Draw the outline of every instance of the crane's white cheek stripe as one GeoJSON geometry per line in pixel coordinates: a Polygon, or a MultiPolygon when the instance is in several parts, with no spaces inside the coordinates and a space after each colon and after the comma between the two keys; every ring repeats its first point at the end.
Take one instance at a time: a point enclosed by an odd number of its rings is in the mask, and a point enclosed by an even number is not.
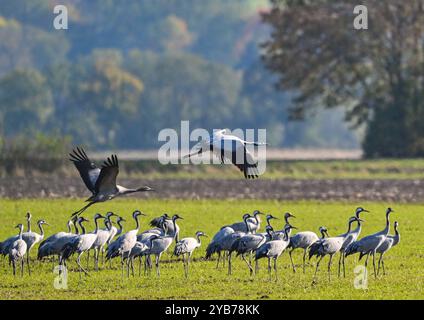
{"type": "Polygon", "coordinates": [[[227,164],[236,165],[241,171],[245,171],[247,175],[258,176],[266,173],[266,153],[267,149],[266,142],[266,129],[239,129],[231,130],[214,129],[212,133],[205,129],[197,128],[191,131],[189,125],[189,121],[181,121],[181,126],[179,134],[174,128],[166,128],[161,130],[158,135],[158,141],[163,143],[158,150],[158,161],[162,164],[166,165],[171,164],[227,164]],[[191,149],[189,145],[195,143],[191,149]]]}

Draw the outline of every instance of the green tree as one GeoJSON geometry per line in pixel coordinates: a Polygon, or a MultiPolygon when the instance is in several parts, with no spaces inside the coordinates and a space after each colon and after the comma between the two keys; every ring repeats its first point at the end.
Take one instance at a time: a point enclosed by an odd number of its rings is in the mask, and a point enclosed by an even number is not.
{"type": "Polygon", "coordinates": [[[4,136],[10,136],[25,133],[31,133],[41,130],[53,111],[53,104],[51,92],[46,84],[44,76],[37,71],[32,69],[17,70],[8,74],[0,80],[0,129],[4,136]]]}
{"type": "Polygon", "coordinates": [[[308,109],[323,105],[330,108],[340,106],[346,109],[346,119],[354,125],[366,124],[367,128],[363,145],[367,157],[387,157],[424,156],[424,125],[421,120],[424,112],[424,47],[422,39],[424,35],[424,19],[423,2],[418,0],[398,1],[363,1],[371,15],[368,30],[360,30],[353,29],[353,9],[357,2],[352,0],[338,1],[325,0],[315,1],[284,1],[272,0],[273,9],[263,16],[265,22],[271,25],[273,29],[271,39],[264,44],[266,65],[280,76],[278,83],[280,89],[293,91],[295,95],[292,111],[292,117],[302,117],[308,109]]]}

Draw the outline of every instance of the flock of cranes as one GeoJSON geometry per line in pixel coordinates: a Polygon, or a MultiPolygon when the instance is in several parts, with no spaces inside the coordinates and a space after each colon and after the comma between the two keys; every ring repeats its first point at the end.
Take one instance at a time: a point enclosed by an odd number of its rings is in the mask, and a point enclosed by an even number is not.
{"type": "MultiPolygon", "coordinates": [[[[156,273],[160,277],[160,261],[163,254],[168,252],[177,257],[182,257],[185,277],[188,277],[190,261],[194,251],[202,246],[201,237],[208,237],[203,231],[197,231],[194,237],[179,239],[180,230],[177,221],[183,218],[177,214],[169,217],[167,213],[151,220],[149,229],[141,231],[140,218],[147,216],[137,209],[131,214],[135,224],[134,228],[124,232],[123,224],[125,219],[110,211],[105,216],[97,212],[94,216],[94,231],[87,232],[85,224],[90,221],[80,214],[95,203],[111,200],[119,196],[137,192],[154,191],[151,187],[128,188],[118,185],[116,181],[119,171],[118,159],[116,155],[109,157],[100,168],[93,163],[82,148],[76,148],[70,155],[70,159],[74,164],[87,188],[93,195],[86,200],[88,204],[72,214],[71,218],[67,223],[67,231],[58,232],[44,239],[44,225],[48,225],[45,220],[38,220],[39,233],[31,230],[31,213],[26,214],[27,232],[21,222],[17,226],[19,233],[0,243],[0,254],[8,257],[14,276],[18,265],[23,276],[25,263],[30,275],[30,252],[39,243],[37,259],[42,261],[49,257],[53,263],[57,262],[62,267],[66,267],[70,258],[74,255],[81,279],[83,273],[88,275],[90,251],[94,254],[94,270],[99,271],[100,257],[103,268],[108,260],[111,268],[111,259],[120,258],[122,274],[134,275],[134,260],[138,258],[140,275],[144,258],[144,273],[150,273],[153,268],[151,257],[155,258],[156,273]],[[87,266],[83,267],[82,256],[87,255],[87,266]],[[170,249],[175,241],[174,250],[170,249]],[[99,223],[102,219],[104,226],[99,223]]],[[[339,253],[338,276],[346,276],[345,259],[352,254],[359,253],[359,259],[366,255],[365,268],[371,255],[376,278],[382,266],[385,275],[384,254],[400,242],[398,222],[394,223],[395,234],[389,236],[391,207],[386,210],[386,224],[382,231],[358,239],[361,233],[363,221],[360,216],[368,211],[359,206],[353,216],[348,219],[348,227],[345,233],[330,238],[327,227],[319,226],[320,237],[313,231],[300,231],[293,235],[291,230],[296,229],[290,222],[295,216],[288,212],[284,214],[284,226],[279,231],[271,224],[279,218],[267,213],[265,232],[260,232],[261,218],[262,212],[258,210],[244,214],[241,221],[222,226],[207,245],[205,258],[210,259],[214,254],[218,255],[216,266],[228,264],[228,274],[232,275],[232,265],[234,256],[239,257],[245,262],[251,276],[259,272],[259,259],[267,258],[270,280],[272,276],[272,261],[276,280],[278,276],[277,260],[287,250],[293,272],[297,272],[292,254],[295,249],[303,249],[303,272],[306,272],[307,258],[317,257],[314,276],[315,282],[321,261],[328,255],[328,277],[331,281],[331,267],[334,256],[339,253]],[[376,254],[381,254],[376,268],[376,254]]],[[[245,147],[249,144],[260,145],[256,142],[246,142],[221,130],[213,133],[209,140],[200,142],[196,152],[187,156],[191,157],[209,151],[216,153],[222,161],[229,160],[244,173],[245,178],[254,178],[258,177],[257,164],[245,147]],[[244,160],[240,162],[238,158],[241,149],[244,160]]]]}
{"type": "MultiPolygon", "coordinates": [[[[97,212],[94,216],[94,230],[88,233],[84,224],[89,221],[84,217],[73,216],[67,223],[67,230],[53,234],[45,239],[43,225],[49,225],[43,220],[38,220],[39,233],[31,230],[31,213],[26,214],[27,229],[25,233],[22,222],[16,226],[19,230],[18,234],[11,237],[0,243],[0,253],[8,258],[15,276],[18,265],[23,276],[25,263],[30,275],[30,251],[39,243],[37,258],[42,261],[49,257],[53,263],[57,262],[60,266],[67,266],[69,259],[74,255],[81,279],[82,274],[88,274],[90,251],[94,254],[93,270],[99,271],[100,266],[107,267],[107,262],[115,258],[120,258],[123,278],[126,270],[127,276],[134,275],[134,260],[138,258],[140,276],[144,258],[144,272],[149,274],[154,267],[150,258],[154,257],[157,276],[160,276],[160,260],[165,251],[173,256],[182,257],[185,277],[189,277],[189,263],[194,251],[202,246],[201,237],[209,237],[202,231],[196,232],[194,237],[179,239],[180,228],[177,221],[183,218],[177,214],[170,216],[165,214],[150,221],[150,228],[141,232],[140,218],[147,216],[138,209],[131,214],[135,224],[134,228],[125,232],[123,225],[125,219],[110,211],[105,216],[97,212]],[[87,267],[83,266],[82,258],[85,253],[87,257],[87,267]],[[106,262],[102,255],[106,252],[106,262]],[[102,219],[104,226],[99,225],[102,219]],[[170,249],[174,242],[174,248],[170,249]]],[[[359,239],[364,220],[359,217],[368,210],[358,207],[353,216],[348,219],[346,232],[336,236],[329,236],[327,228],[323,226],[319,227],[321,237],[311,231],[300,231],[292,236],[292,231],[297,228],[292,225],[290,220],[296,217],[290,213],[284,214],[284,225],[281,230],[273,229],[273,221],[279,218],[267,213],[265,232],[260,232],[261,220],[260,216],[264,214],[258,210],[243,215],[243,221],[223,226],[213,237],[206,248],[206,259],[210,259],[216,253],[218,257],[216,267],[228,265],[228,274],[232,275],[232,260],[239,255],[247,266],[251,276],[259,272],[259,259],[268,259],[268,275],[272,280],[272,269],[278,279],[277,259],[287,250],[289,256],[292,270],[296,272],[292,254],[295,249],[303,249],[303,273],[307,266],[306,258],[317,257],[314,276],[315,282],[321,261],[325,256],[329,256],[328,267],[328,277],[331,281],[331,267],[334,255],[339,254],[339,265],[338,276],[345,275],[345,258],[359,252],[359,259],[366,255],[365,267],[367,267],[369,257],[372,256],[375,278],[379,274],[381,265],[385,275],[384,254],[401,241],[397,221],[394,225],[395,235],[389,235],[391,207],[387,209],[385,226],[383,230],[359,239]],[[380,254],[377,270],[375,258],[375,254],[380,254]]]]}

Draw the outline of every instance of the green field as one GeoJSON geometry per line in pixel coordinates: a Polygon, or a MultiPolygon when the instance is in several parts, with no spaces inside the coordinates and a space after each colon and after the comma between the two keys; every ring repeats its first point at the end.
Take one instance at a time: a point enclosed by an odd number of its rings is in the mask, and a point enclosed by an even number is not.
{"type": "MultiPolygon", "coordinates": [[[[326,272],[327,258],[323,261],[317,284],[312,285],[313,267],[309,266],[306,274],[292,272],[287,253],[279,258],[279,281],[269,281],[266,269],[266,260],[261,261],[259,274],[254,278],[250,278],[246,265],[238,258],[234,263],[232,276],[227,276],[226,269],[215,270],[215,261],[201,260],[209,238],[205,240],[200,250],[196,251],[194,257],[198,261],[192,262],[190,278],[184,279],[182,262],[162,263],[160,279],[153,273],[149,276],[133,277],[122,279],[118,261],[114,262],[113,270],[104,269],[97,272],[93,271],[80,282],[74,262],[70,263],[68,290],[55,289],[53,283],[56,275],[52,273],[52,264],[47,262],[33,266],[33,276],[13,277],[11,269],[3,258],[0,262],[0,299],[7,299],[420,299],[424,298],[423,280],[424,242],[422,235],[424,224],[422,217],[422,205],[390,204],[396,212],[392,214],[392,221],[398,220],[402,242],[385,256],[387,275],[376,280],[370,275],[367,291],[353,287],[354,276],[353,269],[356,264],[357,257],[347,257],[347,279],[337,279],[337,258],[333,266],[333,281],[329,284],[326,272]]],[[[352,214],[356,206],[361,205],[373,212],[363,216],[366,221],[362,234],[378,231],[384,227],[384,213],[387,203],[333,203],[258,201],[242,200],[233,201],[219,200],[198,201],[121,199],[105,204],[100,204],[85,215],[90,218],[97,212],[114,211],[127,219],[126,230],[135,226],[129,215],[138,207],[151,218],[164,212],[178,213],[185,218],[180,223],[182,237],[192,236],[195,231],[202,230],[211,236],[224,224],[238,221],[243,213],[259,209],[282,218],[284,211],[290,211],[298,217],[292,223],[301,230],[316,230],[321,225],[325,225],[332,236],[345,231],[348,217],[352,214]]],[[[52,226],[46,228],[47,235],[64,229],[69,213],[81,205],[81,200],[1,200],[2,222],[0,226],[0,240],[15,233],[14,225],[23,221],[27,209],[33,213],[33,230],[36,219],[43,218],[52,226]]],[[[301,250],[294,255],[296,263],[301,261],[301,250]]],[[[147,218],[141,220],[142,228],[147,228],[147,218]]],[[[280,229],[284,221],[280,220],[274,226],[280,229]]],[[[176,259],[165,254],[163,260],[176,259]]],[[[32,258],[36,255],[34,250],[32,258]]]]}

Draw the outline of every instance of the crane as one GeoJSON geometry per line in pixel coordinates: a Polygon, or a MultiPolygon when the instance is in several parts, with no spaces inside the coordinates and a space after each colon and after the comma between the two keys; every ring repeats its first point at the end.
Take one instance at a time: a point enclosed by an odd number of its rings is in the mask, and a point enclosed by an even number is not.
{"type": "MultiPolygon", "coordinates": [[[[0,242],[0,254],[4,256],[8,255],[10,247],[13,243],[15,241],[18,239],[18,235],[14,235],[14,236],[8,238],[2,242],[0,242]]],[[[32,216],[30,212],[27,212],[26,216],[27,226],[27,232],[31,232],[31,220],[32,216]]]]}
{"type": "MultiPolygon", "coordinates": [[[[319,257],[316,267],[314,275],[314,281],[315,283],[317,273],[321,260],[327,255],[331,256],[330,257],[328,265],[328,277],[331,282],[331,267],[332,259],[335,254],[340,251],[346,236],[340,236],[336,237],[330,237],[322,239],[318,246],[314,247],[314,250],[309,250],[309,259],[314,255],[319,257]]],[[[349,218],[348,225],[348,231],[346,234],[350,231],[352,223],[359,220],[356,216],[349,218]]]]}
{"type": "Polygon", "coordinates": [[[97,272],[98,269],[99,253],[104,251],[103,250],[103,249],[107,242],[110,236],[110,230],[99,229],[98,223],[98,219],[102,218],[106,221],[110,221],[110,217],[115,214],[111,212],[108,212],[105,218],[101,214],[96,214],[94,218],[95,226],[95,230],[91,233],[96,234],[96,238],[90,249],[94,249],[95,268],[97,272]]]}
{"type": "MultiPolygon", "coordinates": [[[[205,258],[208,259],[215,253],[219,254],[218,255],[217,263],[216,265],[216,269],[218,269],[220,260],[221,258],[221,253],[222,249],[221,244],[224,238],[231,234],[235,233],[234,229],[228,226],[224,226],[215,234],[211,241],[208,245],[206,249],[206,254],[205,258]]],[[[224,253],[224,257],[223,262],[225,265],[225,250],[224,253]]],[[[249,216],[248,213],[247,216],[249,216]]]]}
{"type": "MultiPolygon", "coordinates": [[[[157,276],[160,276],[160,259],[162,255],[170,246],[175,239],[175,235],[168,235],[168,228],[166,224],[164,224],[165,235],[161,236],[153,235],[153,240],[152,245],[148,253],[148,263],[151,267],[150,255],[155,255],[156,258],[155,261],[157,276]]],[[[174,215],[172,221],[174,225],[174,230],[176,230],[176,219],[184,219],[178,215],[174,215]]]]}
{"type": "Polygon", "coordinates": [[[220,160],[223,165],[225,161],[229,161],[241,171],[246,179],[253,179],[258,178],[259,174],[258,169],[258,163],[253,158],[252,154],[247,150],[246,146],[251,145],[258,146],[263,145],[267,145],[266,143],[252,142],[245,141],[233,135],[227,134],[225,129],[221,130],[215,130],[212,135],[208,139],[200,141],[194,148],[198,150],[183,157],[186,158],[190,158],[208,151],[213,152],[220,160]]]}
{"type": "Polygon", "coordinates": [[[31,273],[30,264],[30,252],[33,247],[38,243],[43,240],[44,236],[44,232],[43,225],[48,225],[47,221],[40,219],[37,223],[38,226],[40,230],[40,234],[32,231],[23,233],[22,235],[22,239],[26,242],[27,246],[27,258],[26,256],[27,262],[27,266],[29,274],[31,273]]]}
{"type": "Polygon", "coordinates": [[[365,268],[367,268],[369,255],[373,255],[373,263],[374,273],[375,279],[377,276],[375,260],[375,254],[378,248],[386,239],[389,232],[390,226],[390,221],[389,217],[393,210],[389,207],[386,211],[386,223],[385,227],[382,231],[366,236],[359,240],[352,243],[346,248],[345,253],[345,257],[359,252],[360,254],[359,260],[366,255],[367,257],[365,263],[365,268]]]}
{"type": "MultiPolygon", "coordinates": [[[[85,275],[88,275],[88,271],[83,268],[80,262],[82,256],[84,252],[88,252],[91,248],[97,237],[97,233],[86,233],[85,227],[83,226],[83,222],[87,222],[90,221],[83,217],[78,217],[78,223],[82,231],[80,234],[73,238],[63,248],[61,255],[61,265],[67,262],[66,261],[72,254],[77,253],[78,255],[76,261],[79,268],[80,280],[81,278],[81,272],[84,272],[85,275]]],[[[95,221],[99,218],[105,218],[99,214],[95,214],[95,221]]]]}
{"type": "Polygon", "coordinates": [[[186,279],[188,275],[190,259],[195,249],[201,246],[201,241],[200,237],[208,237],[205,233],[201,231],[197,231],[195,235],[195,238],[190,237],[188,238],[184,238],[177,242],[177,243],[174,250],[174,255],[178,256],[182,255],[183,262],[186,279]],[[185,257],[186,255],[186,259],[185,261],[185,257]]]}
{"type": "Polygon", "coordinates": [[[72,214],[75,215],[79,215],[92,205],[99,202],[103,202],[114,199],[115,197],[138,192],[153,191],[152,187],[145,186],[134,189],[130,189],[116,184],[116,179],[119,172],[119,167],[117,155],[110,156],[103,164],[101,168],[99,168],[91,161],[90,161],[83,148],[76,147],[70,155],[70,161],[72,161],[79,172],[80,175],[88,190],[92,191],[92,196],[87,199],[88,204],[72,214]]]}
{"type": "Polygon", "coordinates": [[[299,232],[295,235],[290,237],[290,242],[288,246],[289,251],[289,255],[292,266],[293,272],[295,273],[296,271],[294,263],[292,257],[292,253],[295,249],[299,248],[304,250],[303,259],[303,273],[305,273],[306,260],[306,256],[308,248],[319,239],[315,232],[309,231],[301,231],[303,232],[299,232]]]}
{"type": "Polygon", "coordinates": [[[385,275],[384,259],[383,257],[385,253],[395,246],[400,242],[400,234],[398,230],[398,222],[396,221],[395,220],[394,225],[395,235],[388,235],[384,242],[378,247],[376,252],[381,254],[378,263],[377,275],[378,273],[379,275],[380,268],[380,264],[382,265],[383,271],[383,275],[385,275]]]}
{"type": "Polygon", "coordinates": [[[250,271],[251,276],[253,273],[253,268],[250,261],[246,261],[245,255],[246,253],[250,254],[260,247],[264,243],[268,240],[264,234],[252,234],[246,218],[246,226],[248,229],[248,233],[235,241],[230,249],[229,253],[230,257],[233,251],[237,252],[237,256],[241,255],[243,260],[245,261],[250,271]]]}
{"type": "MultiPolygon", "coordinates": [[[[261,245],[256,251],[255,255],[256,267],[256,272],[258,269],[258,260],[262,258],[268,258],[268,271],[271,281],[271,259],[275,260],[274,261],[274,269],[276,277],[276,281],[278,279],[277,266],[277,261],[278,257],[282,254],[289,244],[290,242],[290,238],[289,236],[291,229],[297,229],[291,225],[287,225],[284,230],[284,238],[278,237],[274,240],[269,241],[261,245]]],[[[272,234],[273,230],[271,226],[267,226],[267,230],[271,239],[275,236],[272,234]]]]}
{"type": "Polygon", "coordinates": [[[27,252],[27,246],[26,242],[22,239],[23,229],[23,224],[19,224],[15,227],[19,229],[19,232],[18,239],[13,242],[9,249],[9,263],[11,262],[12,263],[13,271],[13,275],[16,275],[16,263],[20,261],[21,267],[21,276],[23,276],[24,268],[24,257],[27,252]]]}
{"type": "Polygon", "coordinates": [[[41,242],[38,249],[37,260],[41,260],[45,257],[53,255],[58,255],[60,261],[60,254],[65,244],[68,243],[71,238],[77,235],[73,233],[71,228],[73,224],[73,219],[70,219],[67,223],[68,232],[64,232],[62,231],[54,234],[50,236],[41,242]]]}
{"type": "MultiPolygon", "coordinates": [[[[340,251],[340,255],[338,267],[338,275],[340,278],[341,264],[343,267],[343,275],[345,278],[345,251],[348,246],[352,243],[357,240],[361,232],[362,228],[362,222],[359,220],[358,219],[357,226],[354,230],[349,231],[348,234],[343,234],[345,237],[342,247],[340,251]]],[[[355,216],[359,219],[360,219],[360,214],[364,212],[370,212],[362,207],[358,207],[355,211],[355,216]]]]}
{"type": "MultiPolygon", "coordinates": [[[[137,241],[137,234],[140,227],[138,217],[141,216],[147,216],[139,210],[135,210],[132,215],[132,216],[135,221],[136,225],[135,229],[129,231],[123,234],[116,240],[109,245],[107,250],[106,259],[109,260],[120,255],[121,259],[122,271],[122,276],[124,276],[124,257],[129,254],[131,250],[137,241]]],[[[127,266],[128,274],[129,276],[129,263],[127,266]]]]}

